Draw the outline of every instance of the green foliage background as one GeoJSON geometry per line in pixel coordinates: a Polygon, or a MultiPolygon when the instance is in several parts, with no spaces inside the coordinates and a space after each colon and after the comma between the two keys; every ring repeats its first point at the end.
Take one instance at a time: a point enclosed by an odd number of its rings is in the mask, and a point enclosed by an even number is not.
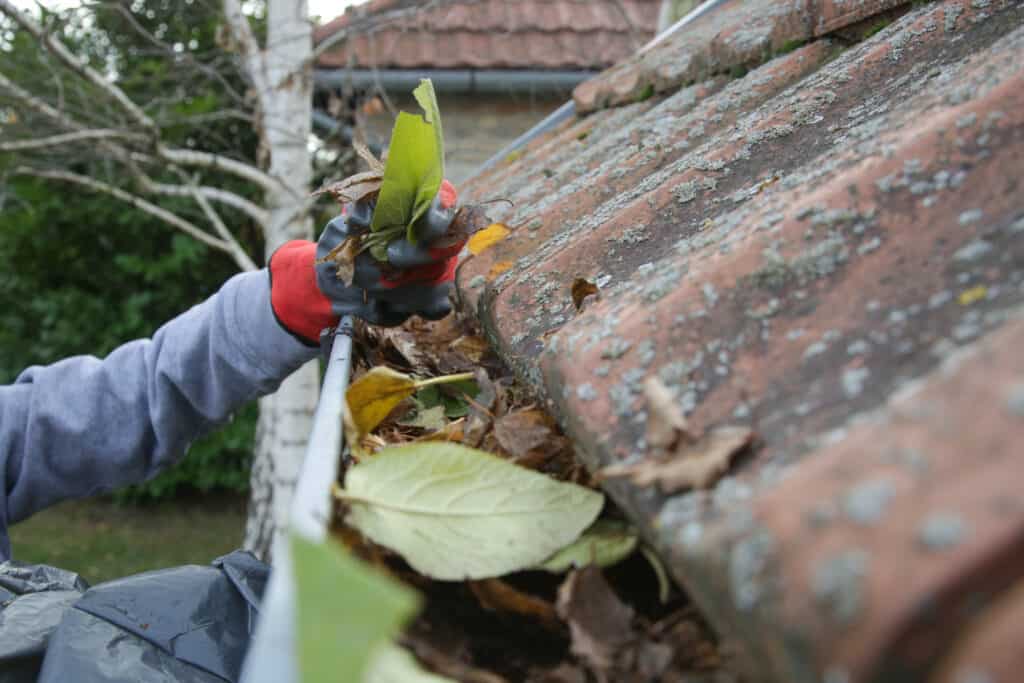
{"type": "MultiPolygon", "coordinates": [[[[102,357],[125,341],[151,336],[161,324],[212,294],[236,269],[228,258],[118,202],[89,193],[32,180],[18,180],[18,204],[4,208],[0,233],[0,382],[11,383],[24,368],[37,364],[48,364],[78,353],[102,357]]],[[[182,463],[149,482],[119,493],[121,498],[134,500],[169,497],[184,488],[246,491],[256,414],[255,405],[248,406],[221,430],[195,443],[182,463]]]]}
{"type": "MultiPolygon", "coordinates": [[[[0,382],[9,383],[28,365],[51,363],[71,355],[89,354],[101,357],[128,340],[151,336],[163,323],[214,293],[238,269],[229,258],[111,197],[63,184],[4,174],[4,168],[23,161],[0,154],[0,315],[0,382]]],[[[237,94],[246,92],[231,55],[218,45],[219,3],[122,0],[122,9],[98,5],[90,28],[63,34],[63,38],[100,70],[115,69],[119,85],[161,125],[163,140],[172,146],[201,149],[249,161],[256,159],[258,138],[250,124],[240,118],[208,116],[224,109],[238,106],[237,94]],[[186,53],[188,58],[171,58],[131,24],[186,53]]],[[[167,498],[184,489],[247,491],[256,415],[255,404],[242,409],[227,426],[196,442],[181,463],[151,481],[118,493],[118,498],[136,500],[167,498]]],[[[14,31],[0,50],[6,75],[40,96],[51,97],[52,81],[38,76],[51,70],[37,44],[25,34],[14,31]]],[[[116,165],[60,149],[58,160],[68,169],[132,191],[133,179],[116,165]]],[[[262,253],[259,231],[243,214],[226,208],[222,215],[251,255],[262,253]]],[[[86,90],[67,90],[68,106],[82,117],[98,116],[101,127],[106,99],[86,90]]],[[[211,171],[196,178],[200,183],[225,188],[259,202],[260,196],[238,180],[211,171]]],[[[190,201],[160,198],[159,205],[206,225],[200,210],[190,201]]],[[[181,182],[171,175],[162,181],[181,182]]]]}

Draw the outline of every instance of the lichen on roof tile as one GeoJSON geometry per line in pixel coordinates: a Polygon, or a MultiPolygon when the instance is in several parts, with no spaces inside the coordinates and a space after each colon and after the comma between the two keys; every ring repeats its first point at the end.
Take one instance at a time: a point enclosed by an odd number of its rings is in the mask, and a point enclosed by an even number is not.
{"type": "Polygon", "coordinates": [[[961,598],[974,590],[1002,590],[992,559],[1016,550],[1024,516],[1009,514],[997,524],[979,524],[979,516],[1022,472],[1018,445],[1024,426],[1009,405],[1021,385],[1018,353],[1024,294],[1024,198],[1019,189],[1024,132],[1024,6],[1008,0],[965,3],[954,0],[898,8],[889,2],[726,3],[720,14],[649,56],[620,65],[595,84],[631,69],[647,69],[638,84],[679,55],[690,70],[659,82],[659,94],[587,111],[463,188],[467,200],[508,196],[514,207],[494,207],[495,216],[517,228],[512,237],[463,265],[458,283],[464,310],[478,316],[503,357],[553,407],[590,467],[645,458],[643,378],[655,374],[668,386],[697,430],[735,421],[754,425],[763,444],[716,489],[688,494],[683,505],[618,480],[608,490],[655,537],[677,576],[720,630],[739,640],[756,664],[752,680],[818,680],[831,670],[859,680],[889,673],[893,662],[922,677],[966,609],[961,598]],[[570,285],[577,275],[602,283],[600,297],[579,314],[570,303],[570,285]],[[952,617],[923,623],[914,606],[934,597],[952,617]],[[733,72],[727,59],[764,52],[770,50],[733,72]],[[496,262],[514,264],[499,276],[487,278],[496,262]],[[991,457],[991,471],[970,464],[991,457]],[[768,10],[754,23],[748,11],[768,10]]]}

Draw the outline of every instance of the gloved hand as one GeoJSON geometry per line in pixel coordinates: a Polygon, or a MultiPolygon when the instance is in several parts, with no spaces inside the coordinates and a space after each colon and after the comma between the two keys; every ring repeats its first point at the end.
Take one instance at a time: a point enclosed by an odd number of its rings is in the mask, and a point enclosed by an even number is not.
{"type": "Polygon", "coordinates": [[[414,226],[416,245],[409,242],[403,236],[387,245],[388,264],[378,262],[366,251],[356,257],[352,285],[347,285],[336,277],[337,266],[333,263],[316,263],[349,236],[368,231],[372,220],[373,202],[363,201],[346,205],[339,216],[328,223],[317,243],[301,240],[286,243],[271,256],[269,267],[271,282],[271,304],[276,317],[285,329],[307,343],[317,344],[321,330],[336,325],[340,316],[350,314],[377,325],[392,326],[400,324],[414,314],[433,320],[449,315],[451,308],[448,296],[452,286],[458,255],[466,241],[440,247],[434,246],[446,233],[456,212],[457,196],[454,187],[445,179],[431,207],[414,226]]]}

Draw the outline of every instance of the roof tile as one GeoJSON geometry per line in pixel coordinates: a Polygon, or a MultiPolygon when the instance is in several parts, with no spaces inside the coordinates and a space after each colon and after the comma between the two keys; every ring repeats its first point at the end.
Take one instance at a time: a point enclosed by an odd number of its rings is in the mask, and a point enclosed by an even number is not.
{"type": "Polygon", "coordinates": [[[852,4],[828,0],[795,1],[763,0],[732,0],[717,11],[704,14],[681,31],[648,51],[619,63],[603,74],[579,85],[573,95],[580,112],[623,104],[636,98],[649,89],[659,93],[671,90],[684,83],[756,64],[773,54],[791,49],[795,45],[857,23],[882,12],[905,4],[905,0],[869,0],[852,4]]]}
{"type": "Polygon", "coordinates": [[[657,20],[659,0],[544,0],[466,0],[445,2],[437,6],[428,6],[416,14],[395,14],[396,3],[379,4],[366,11],[352,11],[320,27],[314,35],[318,42],[341,30],[353,30],[356,34],[319,58],[318,68],[334,68],[352,64],[362,68],[375,68],[586,69],[603,68],[628,55],[639,45],[653,36],[657,20]],[[378,49],[374,50],[368,38],[373,35],[378,49]],[[378,48],[382,45],[390,46],[386,51],[378,48]]]}
{"type": "MultiPolygon", "coordinates": [[[[877,680],[923,680],[982,597],[995,599],[1020,579],[1024,513],[1012,490],[1024,469],[1024,355],[1024,198],[1019,189],[1024,140],[1024,6],[1011,0],[947,1],[911,8],[890,25],[851,46],[844,31],[851,16],[881,21],[835,3],[804,16],[804,26],[844,28],[843,35],[821,37],[740,71],[665,86],[665,94],[581,115],[463,187],[464,200],[508,197],[515,207],[494,206],[493,215],[516,229],[508,240],[462,264],[457,278],[461,308],[477,314],[502,357],[549,402],[591,468],[654,457],[644,442],[645,408],[639,386],[654,373],[674,392],[696,430],[735,421],[755,427],[763,445],[710,490],[669,497],[614,479],[606,488],[670,559],[674,574],[721,632],[739,641],[750,663],[750,680],[877,680]],[[574,278],[586,276],[601,287],[598,299],[577,313],[569,296],[574,278]]],[[[788,40],[792,3],[777,3],[769,24],[739,21],[755,3],[726,5],[702,45],[680,36],[689,48],[672,54],[708,62],[788,40]]],[[[1004,631],[992,626],[968,631],[958,661],[1004,631]]],[[[629,70],[615,68],[600,80],[605,84],[629,70]]]]}

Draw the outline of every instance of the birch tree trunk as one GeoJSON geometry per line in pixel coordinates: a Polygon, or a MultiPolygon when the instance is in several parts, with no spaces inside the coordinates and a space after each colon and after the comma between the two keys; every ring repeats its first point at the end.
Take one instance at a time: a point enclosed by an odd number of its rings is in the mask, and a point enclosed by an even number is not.
{"type": "MultiPolygon", "coordinates": [[[[261,74],[251,74],[257,89],[262,141],[269,156],[268,173],[280,182],[280,187],[266,192],[265,203],[269,216],[265,234],[266,257],[289,239],[312,239],[312,224],[303,208],[309,196],[312,171],[309,143],[312,115],[312,26],[309,19],[306,0],[269,0],[267,4],[267,38],[261,58],[249,60],[249,70],[260,69],[261,74]]],[[[275,539],[285,528],[293,491],[302,462],[316,404],[319,377],[317,361],[304,366],[286,380],[275,394],[261,399],[251,483],[251,494],[244,546],[268,561],[275,539]]]]}

